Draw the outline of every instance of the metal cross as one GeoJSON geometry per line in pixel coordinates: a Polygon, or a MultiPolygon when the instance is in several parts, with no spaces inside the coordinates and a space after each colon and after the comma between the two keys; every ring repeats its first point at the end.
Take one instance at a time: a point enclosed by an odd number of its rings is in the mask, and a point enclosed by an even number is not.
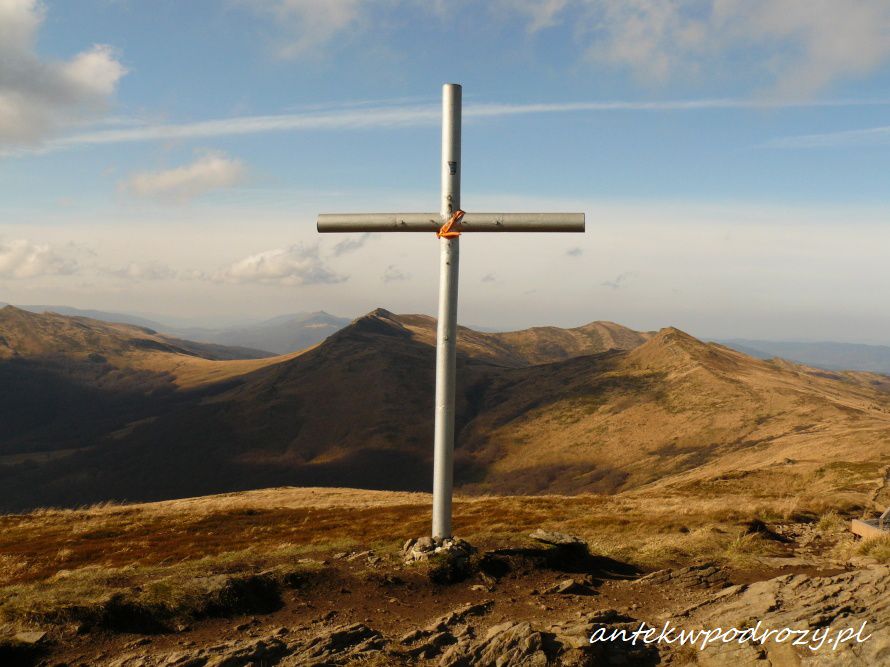
{"type": "MultiPolygon", "coordinates": [[[[439,213],[319,214],[317,222],[317,232],[439,232],[448,221],[453,221],[452,229],[461,232],[585,232],[585,213],[480,213],[468,212],[461,217],[460,209],[461,137],[461,86],[457,84],[444,84],[443,91],[441,185],[441,205],[439,213]]],[[[459,255],[459,238],[454,233],[440,236],[440,277],[437,336],[432,535],[434,539],[451,538],[455,409],[456,337],[459,255]]]]}

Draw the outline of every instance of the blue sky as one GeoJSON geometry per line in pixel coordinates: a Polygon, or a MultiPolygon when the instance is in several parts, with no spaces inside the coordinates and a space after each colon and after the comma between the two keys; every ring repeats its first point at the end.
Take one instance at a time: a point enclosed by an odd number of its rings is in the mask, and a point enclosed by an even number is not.
{"type": "Polygon", "coordinates": [[[697,335],[851,340],[890,343],[890,317],[879,308],[890,296],[888,171],[890,167],[890,7],[884,0],[839,3],[828,0],[543,0],[456,2],[408,0],[50,1],[0,0],[0,301],[75,305],[209,321],[265,317],[296,310],[322,309],[353,316],[380,305],[397,311],[435,312],[437,264],[435,240],[424,238],[317,238],[313,217],[321,211],[436,210],[438,201],[439,97],[442,82],[464,85],[463,207],[469,210],[585,210],[589,229],[583,237],[544,235],[463,239],[461,320],[489,326],[570,325],[605,318],[646,330],[674,324],[697,335]]]}

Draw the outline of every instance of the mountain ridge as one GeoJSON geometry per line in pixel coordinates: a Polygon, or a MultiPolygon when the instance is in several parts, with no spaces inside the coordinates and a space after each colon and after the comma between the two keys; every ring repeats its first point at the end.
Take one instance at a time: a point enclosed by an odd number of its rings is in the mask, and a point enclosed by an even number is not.
{"type": "MultiPolygon", "coordinates": [[[[466,493],[612,493],[669,484],[693,494],[730,475],[721,485],[747,484],[766,492],[779,476],[785,484],[838,485],[846,470],[838,466],[819,472],[828,462],[844,462],[857,472],[844,483],[859,484],[881,466],[890,429],[890,399],[874,377],[817,371],[785,362],[758,360],[671,328],[642,334],[611,323],[592,323],[572,330],[484,333],[461,328],[458,339],[456,484],[466,493]]],[[[57,443],[36,427],[11,439],[0,431],[0,506],[18,508],[41,504],[79,504],[108,499],[153,500],[280,485],[346,486],[413,491],[429,489],[435,358],[434,319],[377,309],[355,320],[319,344],[299,353],[255,360],[213,361],[168,351],[134,352],[136,358],[149,353],[154,366],[120,367],[113,392],[104,385],[108,373],[84,379],[98,406],[111,401],[103,427],[75,437],[73,424],[57,443]],[[123,410],[112,402],[128,392],[135,406],[123,410]],[[41,462],[26,457],[35,451],[46,452],[41,462]],[[157,380],[162,389],[141,390],[157,380]]],[[[20,358],[0,363],[0,373],[24,383],[37,362],[20,358]]],[[[63,377],[58,368],[40,367],[45,375],[63,377]]]]}

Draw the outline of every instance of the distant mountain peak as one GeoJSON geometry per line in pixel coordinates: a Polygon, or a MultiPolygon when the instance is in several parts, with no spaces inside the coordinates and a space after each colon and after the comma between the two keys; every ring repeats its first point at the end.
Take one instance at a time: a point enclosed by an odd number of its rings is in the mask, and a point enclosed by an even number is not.
{"type": "Polygon", "coordinates": [[[669,326],[659,330],[652,338],[652,342],[658,342],[664,344],[684,344],[705,345],[701,341],[682,330],[673,326],[669,326]]]}
{"type": "Polygon", "coordinates": [[[341,338],[355,333],[407,337],[411,337],[411,333],[403,324],[395,314],[383,308],[377,308],[358,318],[334,335],[341,338]]]}

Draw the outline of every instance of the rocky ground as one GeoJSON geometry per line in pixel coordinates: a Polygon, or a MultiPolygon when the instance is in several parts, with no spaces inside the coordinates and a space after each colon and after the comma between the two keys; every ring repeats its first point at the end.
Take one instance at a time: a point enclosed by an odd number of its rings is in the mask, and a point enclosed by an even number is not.
{"type": "Polygon", "coordinates": [[[315,574],[290,581],[271,603],[256,591],[258,613],[222,618],[208,618],[172,627],[139,627],[140,618],[125,618],[97,627],[74,625],[19,633],[19,641],[7,644],[4,664],[107,665],[116,667],[290,665],[507,665],[881,665],[890,663],[890,568],[863,560],[857,567],[821,566],[792,555],[752,569],[704,562],[646,573],[630,565],[591,554],[582,540],[551,531],[532,532],[537,547],[476,549],[462,542],[437,550],[430,540],[408,541],[400,554],[379,554],[371,550],[339,552],[317,563],[315,574]],[[836,650],[824,645],[818,652],[781,643],[715,643],[702,650],[688,646],[635,644],[621,640],[590,643],[591,635],[636,630],[643,624],[660,629],[667,620],[679,628],[747,627],[759,620],[767,628],[857,628],[865,621],[870,639],[864,643],[846,642],[836,650]]]}

